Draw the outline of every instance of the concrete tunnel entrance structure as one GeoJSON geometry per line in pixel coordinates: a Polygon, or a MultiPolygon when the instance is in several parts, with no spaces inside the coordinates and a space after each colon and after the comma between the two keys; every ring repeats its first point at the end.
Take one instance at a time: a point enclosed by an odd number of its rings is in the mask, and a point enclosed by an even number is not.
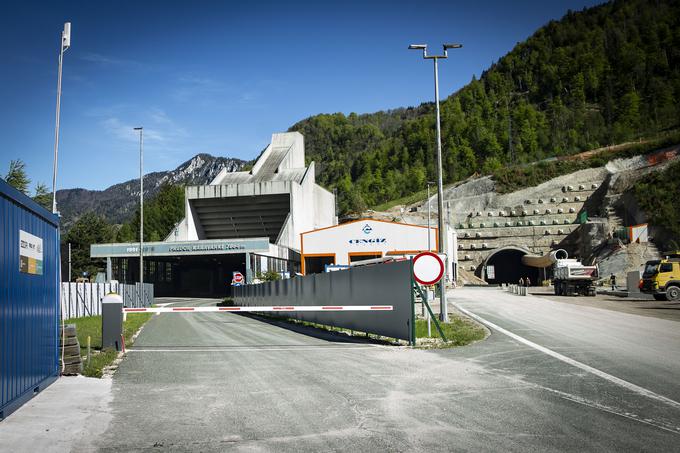
{"type": "Polygon", "coordinates": [[[541,269],[523,264],[522,257],[531,254],[531,252],[523,248],[516,246],[508,246],[495,251],[488,256],[482,265],[482,278],[487,282],[493,284],[509,283],[513,284],[517,284],[520,278],[524,279],[529,278],[532,285],[538,285],[541,279],[541,269]]]}
{"type": "MultiPolygon", "coordinates": [[[[316,183],[314,162],[305,163],[304,138],[299,132],[273,134],[270,143],[249,171],[230,171],[224,167],[209,184],[185,187],[185,216],[162,241],[145,242],[143,246],[144,262],[143,281],[154,285],[156,296],[200,297],[224,297],[231,294],[234,271],[243,273],[246,283],[251,283],[262,273],[275,272],[283,277],[289,277],[301,271],[301,232],[336,225],[334,195],[316,183]]],[[[106,259],[107,280],[117,280],[122,283],[134,283],[140,280],[139,243],[92,244],[90,257],[106,259]]]]}

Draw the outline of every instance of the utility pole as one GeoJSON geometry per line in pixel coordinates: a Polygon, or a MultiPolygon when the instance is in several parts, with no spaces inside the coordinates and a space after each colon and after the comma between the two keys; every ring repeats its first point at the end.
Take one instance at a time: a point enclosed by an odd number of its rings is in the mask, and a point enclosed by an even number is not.
{"type": "Polygon", "coordinates": [[[57,98],[56,107],[55,135],[54,144],[53,173],[52,198],[52,212],[57,215],[56,190],[57,177],[58,155],[60,116],[60,106],[62,77],[62,72],[63,54],[70,46],[71,24],[70,22],[65,22],[61,37],[60,50],[59,54],[58,73],[57,98]]]}
{"type": "MultiPolygon", "coordinates": [[[[443,44],[443,55],[427,55],[427,44],[413,44],[408,47],[411,50],[423,50],[423,59],[432,59],[434,63],[435,98],[436,112],[437,154],[437,179],[438,201],[438,231],[439,245],[438,250],[440,254],[446,254],[446,238],[443,197],[443,186],[442,163],[440,114],[438,68],[438,60],[448,58],[448,50],[453,49],[462,48],[462,44],[443,44]]],[[[440,284],[440,320],[444,321],[448,321],[448,310],[446,298],[446,265],[440,284]]]]}
{"type": "Polygon", "coordinates": [[[143,184],[143,127],[135,127],[134,130],[139,131],[140,145],[140,225],[139,248],[139,263],[140,275],[139,279],[140,283],[140,291],[139,295],[140,299],[140,306],[143,306],[144,300],[144,288],[143,284],[144,280],[143,253],[143,230],[144,226],[143,205],[143,191],[144,193],[143,184]]]}

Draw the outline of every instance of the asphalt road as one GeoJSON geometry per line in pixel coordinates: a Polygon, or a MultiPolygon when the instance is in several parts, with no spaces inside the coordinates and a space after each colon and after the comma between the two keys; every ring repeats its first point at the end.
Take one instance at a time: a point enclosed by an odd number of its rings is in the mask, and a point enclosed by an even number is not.
{"type": "MultiPolygon", "coordinates": [[[[551,302],[543,298],[511,296],[494,289],[463,289],[452,293],[461,306],[517,334],[633,385],[628,387],[556,358],[496,331],[486,340],[464,348],[431,351],[338,341],[338,337],[316,336],[310,331],[297,332],[241,315],[226,313],[172,313],[153,316],[113,378],[112,423],[96,445],[102,451],[466,451],[613,451],[632,450],[665,451],[676,449],[680,438],[680,407],[656,397],[680,400],[680,386],[673,381],[680,375],[680,339],[676,322],[551,302]]],[[[198,300],[196,304],[215,304],[209,300],[198,300]]]]}
{"type": "Polygon", "coordinates": [[[577,305],[600,308],[643,316],[655,317],[680,322],[680,301],[655,301],[651,295],[637,293],[629,294],[629,297],[620,297],[614,294],[598,292],[597,296],[593,297],[583,296],[555,296],[552,288],[533,287],[529,289],[533,295],[546,298],[550,300],[577,305]]]}

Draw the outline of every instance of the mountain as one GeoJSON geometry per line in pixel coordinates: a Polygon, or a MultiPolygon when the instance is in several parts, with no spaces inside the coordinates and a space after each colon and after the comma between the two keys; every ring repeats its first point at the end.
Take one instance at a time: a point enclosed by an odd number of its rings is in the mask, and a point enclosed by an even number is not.
{"type": "MultiPolygon", "coordinates": [[[[566,155],[615,143],[660,136],[680,127],[680,3],[676,0],[618,0],[577,12],[569,11],[561,20],[549,22],[467,85],[441,102],[444,182],[449,184],[476,173],[490,174],[506,166],[566,155]]],[[[305,135],[307,159],[316,161],[317,181],[329,188],[337,188],[339,209],[344,213],[356,211],[423,190],[427,182],[436,179],[434,111],[433,102],[418,106],[368,114],[321,114],[304,119],[290,128],[305,135]]],[[[456,70],[442,63],[440,71],[456,70]]]]}
{"type": "MultiPolygon", "coordinates": [[[[118,224],[128,220],[138,206],[139,200],[139,179],[135,179],[114,185],[102,191],[96,191],[79,188],[58,190],[57,195],[58,208],[62,217],[62,228],[66,230],[73,224],[81,214],[92,211],[102,216],[110,223],[118,224]]],[[[208,154],[199,154],[170,171],[149,173],[144,176],[144,185],[145,199],[153,197],[164,182],[176,185],[193,185],[208,184],[224,167],[229,171],[239,171],[246,162],[238,159],[212,156],[208,154]]]]}

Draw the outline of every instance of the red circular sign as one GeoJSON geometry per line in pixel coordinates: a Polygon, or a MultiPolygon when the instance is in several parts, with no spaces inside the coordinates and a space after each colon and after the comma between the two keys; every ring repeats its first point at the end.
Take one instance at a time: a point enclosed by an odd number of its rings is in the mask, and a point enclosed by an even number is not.
{"type": "Polygon", "coordinates": [[[423,252],[413,257],[413,276],[417,282],[423,285],[431,285],[438,282],[442,278],[444,271],[444,262],[437,254],[430,252],[423,252]]]}
{"type": "Polygon", "coordinates": [[[242,283],[244,279],[243,274],[239,272],[234,272],[233,275],[233,282],[238,283],[242,283]]]}

